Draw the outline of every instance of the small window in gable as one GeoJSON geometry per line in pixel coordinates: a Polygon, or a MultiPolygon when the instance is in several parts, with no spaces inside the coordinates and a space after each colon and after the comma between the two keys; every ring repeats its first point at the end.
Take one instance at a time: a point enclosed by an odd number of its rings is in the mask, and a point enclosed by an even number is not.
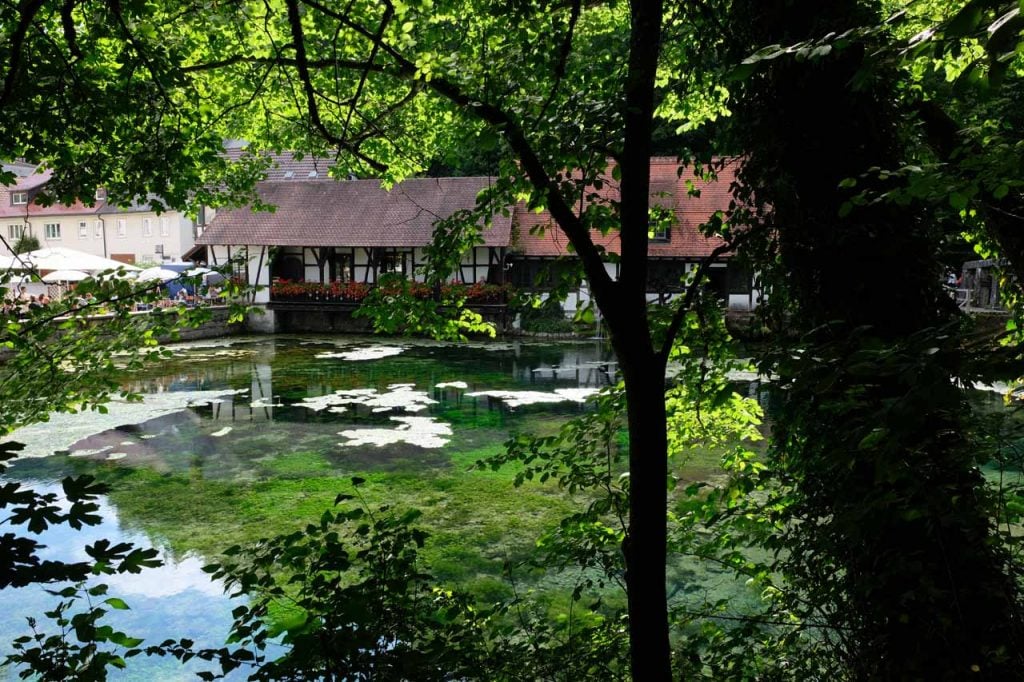
{"type": "Polygon", "coordinates": [[[11,195],[11,201],[12,205],[24,205],[28,203],[28,196],[27,192],[12,192],[11,195]]]}
{"type": "Polygon", "coordinates": [[[648,235],[649,241],[656,242],[665,242],[669,241],[671,228],[674,218],[674,213],[668,208],[663,206],[651,205],[649,212],[649,228],[648,235]]]}

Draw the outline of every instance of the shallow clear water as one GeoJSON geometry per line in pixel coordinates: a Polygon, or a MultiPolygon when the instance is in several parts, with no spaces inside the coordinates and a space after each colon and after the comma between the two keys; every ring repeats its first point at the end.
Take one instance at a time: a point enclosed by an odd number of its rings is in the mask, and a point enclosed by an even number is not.
{"type": "MultiPolygon", "coordinates": [[[[615,365],[598,342],[449,344],[406,340],[382,341],[366,337],[277,337],[240,337],[176,346],[171,359],[125,379],[125,387],[142,395],[142,402],[115,401],[107,413],[57,414],[48,422],[21,429],[9,438],[26,444],[25,457],[13,464],[8,477],[42,488],[51,488],[64,474],[125,468],[150,471],[158,475],[216,482],[255,482],[306,475],[310,453],[317,453],[315,473],[342,476],[352,472],[395,472],[417,476],[452,467],[452,452],[471,451],[501,442],[513,431],[524,430],[578,413],[586,396],[614,380],[615,365]]],[[[134,576],[105,579],[113,593],[128,601],[133,610],[116,613],[115,625],[152,643],[168,637],[191,637],[200,646],[222,645],[233,605],[200,569],[204,559],[179,551],[165,551],[166,567],[134,576]]],[[[82,555],[83,544],[102,537],[162,548],[164,543],[135,510],[119,510],[109,498],[103,502],[103,524],[81,533],[56,528],[43,535],[51,558],[71,559],[82,555]]],[[[0,591],[0,647],[26,631],[24,616],[45,610],[55,599],[36,588],[0,591]]],[[[129,672],[112,679],[193,679],[174,662],[141,658],[132,659],[129,672]]]]}

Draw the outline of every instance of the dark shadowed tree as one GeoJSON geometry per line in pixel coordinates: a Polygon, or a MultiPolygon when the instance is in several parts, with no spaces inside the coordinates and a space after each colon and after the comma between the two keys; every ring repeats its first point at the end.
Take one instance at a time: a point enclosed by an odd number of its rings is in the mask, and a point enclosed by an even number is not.
{"type": "Polygon", "coordinates": [[[852,676],[861,679],[1008,679],[1020,674],[1022,631],[1020,594],[1007,555],[997,538],[969,425],[970,413],[964,391],[978,370],[960,332],[959,312],[940,286],[942,235],[934,203],[892,199],[906,186],[898,170],[913,161],[907,106],[900,102],[892,63],[869,61],[890,36],[874,33],[838,42],[830,39],[854,27],[876,27],[881,21],[877,2],[750,2],[732,2],[730,26],[736,56],[779,53],[779,46],[806,45],[806,51],[764,61],[734,94],[734,131],[748,155],[741,174],[741,196],[764,207],[772,237],[760,241],[757,259],[801,342],[783,341],[772,365],[786,390],[776,423],[773,461],[795,489],[780,567],[808,599],[809,610],[832,624],[831,637],[852,676]]]}

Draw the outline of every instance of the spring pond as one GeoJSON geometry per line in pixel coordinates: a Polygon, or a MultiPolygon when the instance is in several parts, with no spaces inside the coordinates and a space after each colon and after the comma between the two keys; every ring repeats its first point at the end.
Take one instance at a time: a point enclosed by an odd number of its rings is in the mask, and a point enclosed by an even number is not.
{"type": "MultiPolygon", "coordinates": [[[[422,555],[438,580],[469,590],[485,601],[507,597],[512,589],[501,568],[526,556],[541,534],[582,504],[550,483],[513,487],[514,470],[471,471],[472,463],[501,451],[512,433],[554,434],[565,420],[586,409],[585,398],[616,379],[615,364],[603,342],[502,342],[455,344],[379,338],[278,336],[233,338],[173,346],[171,358],[124,378],[124,386],[143,395],[142,402],[112,402],[107,413],[54,414],[49,422],[22,428],[10,438],[26,444],[25,456],[15,462],[6,476],[42,490],[59,491],[58,481],[66,475],[90,473],[113,487],[101,504],[103,524],[76,532],[60,526],[44,533],[45,559],[82,560],[86,544],[102,538],[158,548],[166,565],[137,574],[105,577],[103,581],[133,608],[108,614],[112,625],[151,644],[173,637],[194,639],[198,648],[222,646],[236,605],[200,568],[228,546],[300,528],[331,506],[338,492],[352,492],[350,477],[366,478],[362,491],[368,505],[421,509],[418,525],[431,533],[422,555]]],[[[718,565],[682,560],[670,565],[673,602],[699,603],[729,596],[740,611],[759,597],[718,565]]],[[[25,617],[53,607],[57,599],[37,587],[0,591],[0,655],[10,652],[10,640],[28,632],[25,617]]],[[[210,664],[137,657],[111,680],[186,680],[210,664]]],[[[516,576],[519,588],[528,587],[553,609],[565,605],[572,577],[529,573],[516,576]]],[[[708,452],[690,459],[678,473],[691,480],[715,475],[719,453],[708,452]]],[[[1002,412],[997,393],[982,393],[988,412],[1002,412]]],[[[0,667],[0,679],[15,679],[14,670],[0,667]]]]}
{"type": "MultiPolygon", "coordinates": [[[[361,488],[368,504],[421,509],[419,525],[431,533],[423,554],[435,576],[488,600],[509,596],[511,587],[502,573],[503,563],[524,557],[541,534],[580,504],[551,483],[512,486],[514,471],[470,471],[472,463],[499,452],[511,433],[554,434],[565,420],[583,411],[585,398],[615,380],[615,364],[603,342],[500,342],[457,344],[362,337],[239,337],[174,346],[171,358],[124,379],[124,386],[144,396],[141,402],[113,401],[106,413],[54,414],[49,422],[22,428],[9,438],[27,445],[7,476],[42,489],[59,490],[57,482],[66,475],[90,473],[113,487],[102,503],[103,524],[80,533],[62,527],[45,532],[46,558],[83,558],[85,544],[100,538],[159,548],[165,567],[102,580],[132,608],[109,614],[111,624],[152,644],[170,637],[189,637],[200,647],[223,645],[234,605],[200,568],[230,545],[300,528],[331,506],[338,492],[351,492],[350,477],[357,475],[367,480],[361,488]]],[[[24,617],[53,607],[57,598],[35,587],[0,591],[0,653],[6,653],[13,637],[28,633],[24,617]]],[[[111,679],[194,679],[192,672],[210,664],[181,667],[176,661],[137,657],[111,679]]],[[[570,577],[518,576],[557,607],[571,588],[570,577]]],[[[678,582],[704,592],[719,582],[736,589],[732,576],[679,567],[678,582]]]]}

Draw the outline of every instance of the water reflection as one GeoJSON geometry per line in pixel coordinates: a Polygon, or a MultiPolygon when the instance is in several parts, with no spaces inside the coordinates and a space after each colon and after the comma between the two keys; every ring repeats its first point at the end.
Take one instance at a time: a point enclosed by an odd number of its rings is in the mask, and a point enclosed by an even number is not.
{"type": "MultiPolygon", "coordinates": [[[[106,583],[110,588],[109,594],[123,598],[132,608],[128,610],[109,610],[104,622],[133,636],[145,638],[145,645],[157,644],[170,636],[194,639],[197,647],[221,647],[231,623],[231,611],[239,602],[230,600],[223,594],[223,586],[201,571],[203,560],[193,556],[175,558],[164,552],[164,566],[146,570],[139,574],[119,574],[91,580],[90,584],[106,583]]],[[[116,509],[104,497],[99,502],[102,523],[76,531],[64,526],[52,527],[35,537],[46,546],[40,553],[42,559],[72,561],[88,560],[85,546],[101,539],[130,542],[141,547],[152,546],[148,538],[123,528],[116,509]]],[[[29,633],[26,617],[36,617],[57,604],[57,598],[45,591],[41,585],[15,589],[10,588],[0,591],[0,609],[6,616],[0,620],[0,657],[11,652],[10,643],[14,638],[29,633]]],[[[195,679],[195,671],[210,669],[210,664],[201,662],[182,665],[174,661],[138,657],[127,672],[112,672],[110,680],[147,679],[195,679]]],[[[60,493],[59,486],[41,484],[32,487],[42,493],[60,493]]],[[[44,619],[40,619],[40,629],[51,634],[56,632],[55,627],[44,619]]],[[[0,679],[15,678],[14,670],[0,668],[0,679]]],[[[239,674],[228,679],[244,679],[245,675],[239,674]]]]}
{"type": "MultiPolygon", "coordinates": [[[[461,345],[413,342],[382,344],[370,339],[261,337],[179,345],[167,361],[126,378],[125,389],[143,395],[142,402],[114,401],[106,413],[54,414],[49,422],[20,429],[10,439],[27,444],[26,457],[14,463],[8,477],[42,486],[74,471],[92,471],[99,467],[140,467],[156,473],[186,475],[191,482],[206,479],[244,481],[311,475],[341,476],[364,471],[424,471],[451,466],[452,448],[467,451],[503,441],[511,430],[527,428],[537,420],[574,414],[584,409],[578,397],[615,381],[615,366],[602,346],[594,344],[491,343],[461,345]],[[559,396],[558,402],[532,402],[523,396],[559,396]]],[[[173,636],[193,638],[198,646],[219,647],[229,628],[231,603],[201,569],[200,558],[165,556],[165,568],[106,579],[112,591],[136,607],[113,615],[115,626],[150,643],[173,636]]],[[[47,557],[70,560],[84,556],[84,545],[100,538],[148,545],[152,540],[123,524],[116,509],[104,499],[102,525],[80,532],[58,527],[46,532],[47,557]]],[[[26,631],[24,617],[54,607],[54,598],[37,588],[0,591],[0,607],[9,614],[0,624],[0,644],[26,631]]],[[[139,658],[132,661],[131,679],[194,679],[174,662],[139,658]]]]}

